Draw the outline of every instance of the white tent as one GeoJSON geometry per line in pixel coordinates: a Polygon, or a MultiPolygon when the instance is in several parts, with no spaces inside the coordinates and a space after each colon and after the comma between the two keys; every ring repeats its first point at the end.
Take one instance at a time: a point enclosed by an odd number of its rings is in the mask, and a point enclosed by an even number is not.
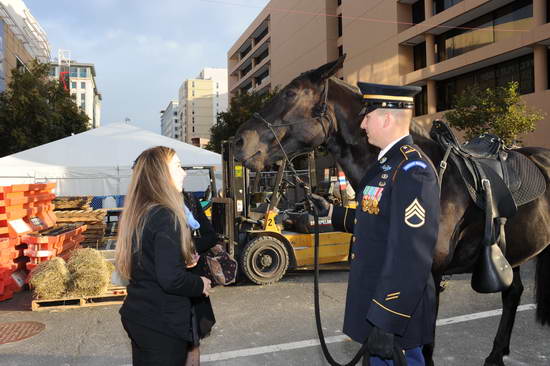
{"type": "MultiPolygon", "coordinates": [[[[0,159],[0,185],[7,185],[25,183],[56,182],[57,186],[55,193],[59,196],[70,196],[89,195],[96,196],[125,195],[130,180],[132,163],[143,150],[154,146],[163,145],[175,149],[184,166],[215,166],[218,179],[221,175],[221,155],[127,124],[121,123],[107,125],[14,154],[0,159]]],[[[189,172],[184,185],[187,191],[197,191],[206,189],[208,181],[204,175],[206,171],[189,172]]]]}

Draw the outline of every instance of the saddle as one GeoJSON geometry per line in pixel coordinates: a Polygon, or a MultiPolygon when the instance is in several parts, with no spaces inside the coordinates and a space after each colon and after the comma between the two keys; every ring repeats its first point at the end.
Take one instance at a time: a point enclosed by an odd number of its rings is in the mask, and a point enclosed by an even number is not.
{"type": "Polygon", "coordinates": [[[472,199],[479,208],[485,212],[485,226],[482,251],[474,269],[472,280],[472,286],[476,291],[484,293],[498,292],[508,288],[512,281],[513,276],[512,269],[503,255],[506,251],[506,243],[504,229],[506,219],[512,217],[520,206],[532,201],[544,193],[546,188],[544,177],[534,163],[522,154],[505,147],[503,142],[498,136],[490,134],[484,134],[471,140],[465,144],[460,144],[450,128],[443,121],[434,121],[429,135],[444,149],[445,155],[440,165],[439,178],[440,186],[449,159],[459,170],[468,191],[472,199]]]}

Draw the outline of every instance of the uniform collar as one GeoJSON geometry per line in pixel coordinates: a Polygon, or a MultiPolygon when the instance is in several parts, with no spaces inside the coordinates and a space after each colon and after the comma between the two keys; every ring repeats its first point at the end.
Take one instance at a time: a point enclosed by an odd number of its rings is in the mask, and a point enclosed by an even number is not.
{"type": "Polygon", "coordinates": [[[401,137],[393,141],[384,148],[380,152],[378,156],[378,160],[380,164],[384,164],[387,160],[391,158],[395,151],[398,151],[401,146],[413,144],[413,140],[411,134],[406,135],[401,137]]]}

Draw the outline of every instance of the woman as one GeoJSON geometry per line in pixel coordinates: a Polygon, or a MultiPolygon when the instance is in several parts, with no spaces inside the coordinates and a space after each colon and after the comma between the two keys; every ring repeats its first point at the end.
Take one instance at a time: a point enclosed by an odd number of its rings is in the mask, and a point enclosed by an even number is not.
{"type": "Polygon", "coordinates": [[[132,178],[126,199],[116,249],[116,264],[118,272],[129,281],[127,298],[120,310],[122,323],[131,340],[133,365],[183,365],[186,361],[189,344],[193,341],[191,326],[191,304],[193,299],[209,296],[210,282],[207,278],[191,273],[188,268],[196,265],[196,254],[184,211],[184,204],[181,192],[185,173],[181,168],[181,163],[174,150],[166,147],[159,146],[144,151],[135,161],[132,178]]]}

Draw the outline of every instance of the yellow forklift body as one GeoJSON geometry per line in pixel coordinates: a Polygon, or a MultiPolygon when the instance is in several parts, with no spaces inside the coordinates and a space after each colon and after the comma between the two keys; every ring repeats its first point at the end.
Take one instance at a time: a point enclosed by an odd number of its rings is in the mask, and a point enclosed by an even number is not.
{"type": "MultiPolygon", "coordinates": [[[[321,264],[348,261],[349,247],[352,235],[348,233],[340,232],[319,233],[319,263],[321,264]]],[[[305,234],[283,231],[282,234],[289,242],[293,250],[297,267],[309,266],[314,264],[314,234],[305,234]]]]}

